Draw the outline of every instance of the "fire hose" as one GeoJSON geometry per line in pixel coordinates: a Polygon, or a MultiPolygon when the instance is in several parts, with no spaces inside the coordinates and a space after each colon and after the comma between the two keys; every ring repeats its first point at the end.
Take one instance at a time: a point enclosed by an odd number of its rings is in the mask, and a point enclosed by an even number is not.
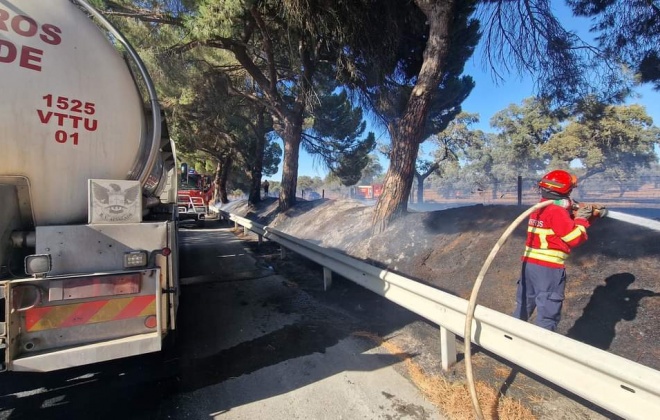
{"type": "MultiPolygon", "coordinates": [[[[560,204],[555,201],[548,200],[543,202],[538,203],[528,209],[515,219],[502,235],[493,248],[484,263],[479,273],[472,290],[466,314],[466,319],[464,333],[464,354],[467,380],[472,402],[477,419],[482,420],[484,419],[477,395],[472,366],[471,352],[472,334],[472,326],[478,293],[487,271],[495,257],[510,235],[513,231],[528,215],[537,210],[552,204],[560,204]]],[[[651,229],[660,232],[660,222],[611,210],[606,212],[608,218],[612,218],[617,220],[651,229]]]]}

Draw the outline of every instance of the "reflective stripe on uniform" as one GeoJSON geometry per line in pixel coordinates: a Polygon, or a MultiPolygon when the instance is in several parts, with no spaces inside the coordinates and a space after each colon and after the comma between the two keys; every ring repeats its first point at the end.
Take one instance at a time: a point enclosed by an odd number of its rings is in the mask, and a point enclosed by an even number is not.
{"type": "Polygon", "coordinates": [[[568,254],[560,250],[542,249],[533,248],[526,246],[523,257],[536,259],[542,261],[563,265],[565,260],[568,256],[568,254]]]}
{"type": "Polygon", "coordinates": [[[122,298],[54,306],[36,307],[25,311],[25,326],[28,332],[67,327],[119,320],[144,316],[156,315],[156,295],[143,295],[134,297],[122,298]]]}
{"type": "Polygon", "coordinates": [[[551,229],[535,227],[535,226],[528,226],[528,232],[534,234],[538,235],[540,243],[540,247],[547,250],[548,246],[547,237],[550,236],[555,235],[554,231],[551,229]]]}
{"type": "Polygon", "coordinates": [[[576,225],[575,229],[563,237],[561,238],[564,242],[568,242],[572,241],[586,233],[586,229],[584,226],[580,225],[576,225]]]}

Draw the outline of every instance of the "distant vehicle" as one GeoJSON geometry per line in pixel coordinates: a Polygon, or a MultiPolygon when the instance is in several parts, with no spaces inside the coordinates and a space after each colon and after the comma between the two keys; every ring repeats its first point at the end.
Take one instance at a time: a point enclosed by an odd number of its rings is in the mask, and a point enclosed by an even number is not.
{"type": "Polygon", "coordinates": [[[320,199],[322,198],[320,194],[314,191],[308,193],[307,198],[309,200],[315,200],[320,199]]]}
{"type": "Polygon", "coordinates": [[[191,169],[189,170],[187,164],[182,165],[182,173],[179,179],[178,188],[178,210],[179,220],[194,220],[197,227],[203,227],[206,215],[210,209],[208,207],[213,193],[211,186],[212,182],[211,176],[198,174],[197,172],[191,169]]]}
{"type": "Polygon", "coordinates": [[[356,198],[365,199],[375,199],[379,198],[382,193],[383,185],[381,184],[375,184],[369,185],[357,186],[355,194],[356,198]]]}

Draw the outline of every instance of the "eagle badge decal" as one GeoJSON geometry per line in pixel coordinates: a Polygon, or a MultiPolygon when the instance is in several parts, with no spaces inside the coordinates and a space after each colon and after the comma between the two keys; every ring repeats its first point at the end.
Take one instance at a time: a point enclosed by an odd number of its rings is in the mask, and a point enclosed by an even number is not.
{"type": "Polygon", "coordinates": [[[89,188],[90,202],[89,223],[121,223],[140,222],[142,214],[141,203],[141,190],[139,181],[111,180],[103,180],[95,179],[90,181],[89,188]]]}

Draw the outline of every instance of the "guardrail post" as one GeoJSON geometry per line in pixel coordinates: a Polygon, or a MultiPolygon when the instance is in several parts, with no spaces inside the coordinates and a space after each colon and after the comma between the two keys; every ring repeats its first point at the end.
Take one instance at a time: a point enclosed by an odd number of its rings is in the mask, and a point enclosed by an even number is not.
{"type": "Polygon", "coordinates": [[[239,225],[237,221],[234,221],[234,230],[238,229],[239,227],[239,225]]]}
{"type": "Polygon", "coordinates": [[[455,334],[451,332],[447,329],[441,326],[440,329],[441,361],[443,371],[448,371],[451,366],[456,363],[457,358],[456,349],[456,338],[455,334]]]}
{"type": "Polygon", "coordinates": [[[324,291],[328,291],[332,284],[332,272],[329,268],[325,267],[323,267],[323,271],[324,291]]]}
{"type": "Polygon", "coordinates": [[[243,229],[243,234],[247,236],[249,232],[249,230],[247,226],[244,226],[243,229]]]}
{"type": "Polygon", "coordinates": [[[282,246],[280,246],[280,258],[282,259],[286,258],[286,248],[282,246]]]}

